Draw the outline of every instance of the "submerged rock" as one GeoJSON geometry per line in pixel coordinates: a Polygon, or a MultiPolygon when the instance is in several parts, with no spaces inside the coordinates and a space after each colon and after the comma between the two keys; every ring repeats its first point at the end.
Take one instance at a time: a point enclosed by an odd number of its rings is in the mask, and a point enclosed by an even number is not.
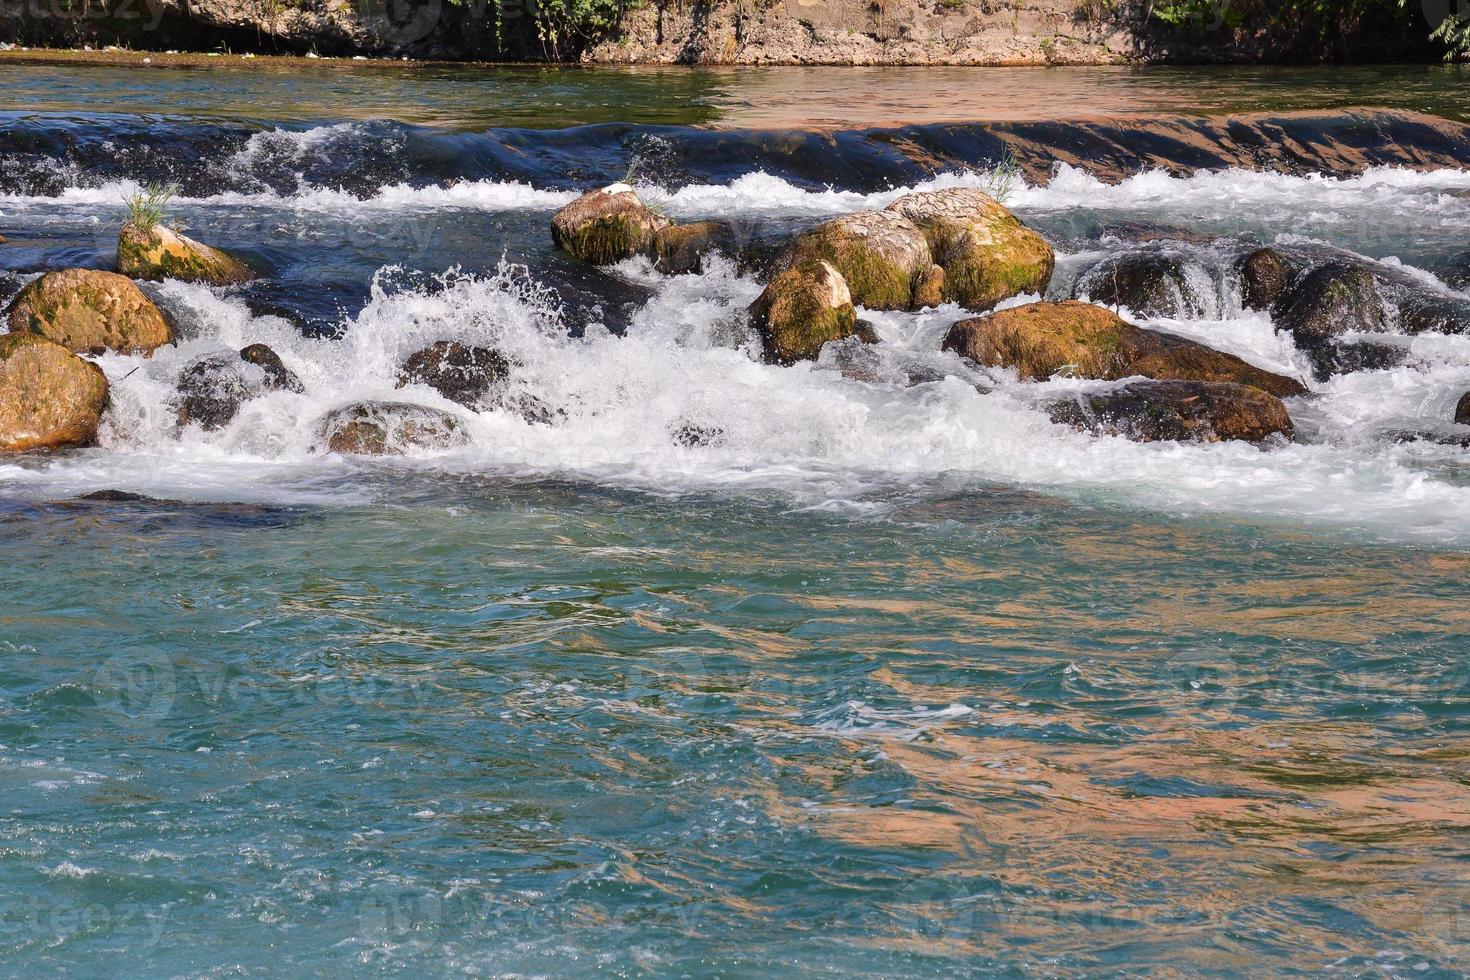
{"type": "Polygon", "coordinates": [[[585,261],[598,265],[606,265],[639,255],[652,254],[656,233],[672,225],[668,218],[648,208],[630,185],[618,183],[583,195],[557,212],[551,223],[553,240],[557,247],[585,261]]]}
{"type": "Polygon", "coordinates": [[[1263,247],[1248,254],[1240,262],[1238,268],[1242,291],[1242,303],[1245,309],[1271,310],[1286,292],[1294,275],[1293,265],[1280,251],[1270,247],[1263,247]]]}
{"type": "Polygon", "coordinates": [[[831,219],[805,231],[790,243],[775,265],[780,272],[824,262],[836,270],[845,282],[853,303],[875,310],[905,310],[939,299],[933,288],[935,265],[925,232],[897,210],[861,211],[831,219]]]}
{"type": "Polygon", "coordinates": [[[1229,440],[1260,442],[1277,435],[1291,437],[1294,426],[1281,400],[1255,387],[1228,383],[1177,381],[1136,381],[1108,391],[1084,393],[1048,406],[1052,421],[1099,434],[1121,435],[1140,442],[1163,441],[1215,442],[1229,440]]]}
{"type": "Polygon", "coordinates": [[[942,298],[970,309],[985,310],[1003,300],[1024,293],[1043,293],[1055,268],[1055,253],[1047,242],[992,197],[974,188],[951,188],[905,195],[888,206],[922,229],[930,247],[933,263],[942,269],[942,277],[928,276],[931,293],[917,293],[912,306],[937,305],[932,295],[942,292],[942,298]]]}
{"type": "Polygon", "coordinates": [[[1416,293],[1402,297],[1398,305],[1398,326],[1405,334],[1414,335],[1425,333],[1436,333],[1450,335],[1470,334],[1470,302],[1458,297],[1416,293]]]}
{"type": "Polygon", "coordinates": [[[99,352],[107,350],[129,353],[148,353],[174,340],[173,330],[153,302],[127,277],[113,273],[79,268],[47,273],[21,290],[9,307],[7,321],[11,332],[42,335],[76,352],[99,352]]]}
{"type": "Polygon", "coordinates": [[[698,272],[706,256],[714,254],[731,254],[735,251],[736,235],[731,225],[720,221],[705,221],[682,225],[671,225],[655,232],[653,250],[655,267],[665,274],[678,275],[698,272]]]}
{"type": "Polygon", "coordinates": [[[1199,315],[1203,311],[1197,303],[1191,302],[1184,261],[1180,257],[1151,253],[1141,253],[1107,258],[1080,277],[1073,290],[1073,298],[1088,296],[1093,302],[1106,306],[1122,306],[1143,317],[1167,317],[1176,318],[1199,315]]]}
{"type": "Polygon", "coordinates": [[[791,364],[797,361],[815,359],[825,343],[854,335],[857,331],[857,318],[849,288],[840,272],[828,261],[814,260],[786,270],[777,276],[750,308],[751,323],[761,338],[765,360],[770,363],[791,364]]]}
{"type": "Polygon", "coordinates": [[[1312,270],[1281,302],[1281,311],[1277,319],[1277,329],[1290,332],[1300,347],[1311,348],[1340,335],[1352,332],[1382,332],[1385,328],[1384,310],[1373,275],[1366,268],[1334,262],[1312,270]]]}
{"type": "Polygon", "coordinates": [[[264,373],[266,387],[271,390],[284,390],[296,393],[304,392],[304,386],[297,376],[287,368],[278,354],[266,344],[256,343],[247,346],[239,351],[239,357],[243,361],[261,368],[264,373]]]}
{"type": "Polygon", "coordinates": [[[321,440],[328,452],[361,455],[400,455],[416,450],[446,449],[465,444],[467,438],[459,420],[449,412],[409,403],[369,401],[345,406],[326,415],[320,423],[321,440]]]}
{"type": "Polygon", "coordinates": [[[197,242],[162,224],[147,226],[129,221],[121,230],[117,250],[117,268],[121,274],[137,279],[158,281],[168,279],[224,286],[246,282],[254,278],[252,271],[242,261],[219,249],[197,242]]]}
{"type": "Polygon", "coordinates": [[[1458,402],[1454,413],[1453,420],[1456,424],[1470,425],[1470,391],[1462,396],[1458,402]]]}
{"type": "Polygon", "coordinates": [[[411,355],[403,364],[398,375],[398,387],[414,384],[423,384],[435,390],[447,399],[469,408],[477,408],[497,385],[501,384],[509,375],[510,365],[506,357],[497,350],[441,340],[411,355]]]}
{"type": "Polygon", "coordinates": [[[235,354],[212,354],[197,360],[184,369],[177,382],[178,397],[176,405],[178,419],[181,425],[195,424],[209,432],[225,427],[235,418],[244,402],[255,393],[245,375],[244,362],[235,354]]]}
{"type": "Polygon", "coordinates": [[[31,334],[11,333],[0,337],[0,452],[88,445],[94,442],[108,396],[108,383],[101,369],[51,340],[31,334]]]}
{"type": "Polygon", "coordinates": [[[1363,340],[1343,341],[1335,340],[1310,347],[1307,352],[1312,362],[1314,375],[1319,380],[1325,381],[1332,376],[1364,371],[1385,370],[1400,366],[1407,362],[1410,354],[1409,349],[1397,344],[1363,340]]]}
{"type": "Polygon", "coordinates": [[[1075,377],[1115,381],[1135,376],[1164,380],[1235,383],[1252,386],[1282,398],[1302,394],[1307,390],[1299,381],[1252,365],[1239,358],[1185,338],[1131,325],[1103,307],[1075,301],[1030,304],[955,323],[946,335],[942,347],[985,366],[1015,368],[1022,380],[1043,381],[1067,370],[1075,377]]]}
{"type": "Polygon", "coordinates": [[[195,361],[183,370],[177,382],[176,412],[180,425],[196,424],[207,431],[223,428],[234,420],[245,402],[268,391],[285,390],[299,393],[304,390],[299,380],[289,371],[276,353],[265,344],[253,344],[235,354],[223,353],[207,355],[195,361]]]}
{"type": "Polygon", "coordinates": [[[718,445],[724,442],[726,434],[723,427],[712,425],[705,425],[689,422],[676,427],[671,434],[673,441],[677,444],[686,448],[698,448],[718,445]]]}

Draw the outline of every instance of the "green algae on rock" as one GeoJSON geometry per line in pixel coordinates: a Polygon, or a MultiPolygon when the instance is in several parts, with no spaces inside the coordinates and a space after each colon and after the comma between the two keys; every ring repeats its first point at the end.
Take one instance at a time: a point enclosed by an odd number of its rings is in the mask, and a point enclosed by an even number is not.
{"type": "Polygon", "coordinates": [[[765,359],[771,363],[786,364],[815,359],[824,344],[858,334],[859,329],[851,294],[842,274],[829,262],[818,260],[804,263],[780,273],[750,308],[751,321],[761,340],[765,359]]]}
{"type": "Polygon", "coordinates": [[[155,304],[129,278],[114,273],[83,269],[69,269],[45,274],[19,291],[8,309],[7,322],[12,332],[42,335],[76,352],[113,351],[127,353],[148,353],[175,340],[173,331],[155,304]]]}
{"type": "Polygon", "coordinates": [[[12,333],[0,337],[0,452],[7,452],[89,445],[95,441],[102,413],[107,405],[109,385],[101,369],[51,340],[34,334],[12,333]]]}
{"type": "Polygon", "coordinates": [[[223,286],[239,284],[255,278],[251,270],[240,260],[222,250],[193,240],[161,223],[147,226],[131,221],[123,226],[117,246],[117,268],[120,273],[135,279],[158,281],[166,279],[223,286]]]}
{"type": "Polygon", "coordinates": [[[578,258],[596,265],[607,265],[640,255],[653,254],[656,233],[671,226],[671,220],[646,206],[632,187],[624,183],[617,183],[583,195],[557,212],[551,222],[553,240],[556,246],[578,258]]]}

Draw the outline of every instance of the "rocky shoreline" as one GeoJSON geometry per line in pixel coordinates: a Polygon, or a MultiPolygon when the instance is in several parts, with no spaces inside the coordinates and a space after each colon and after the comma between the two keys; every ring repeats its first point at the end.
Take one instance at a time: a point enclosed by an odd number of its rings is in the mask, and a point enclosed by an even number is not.
{"type": "Polygon", "coordinates": [[[1360,26],[1333,49],[1309,34],[1247,23],[1181,29],[1154,16],[1151,0],[765,0],[647,0],[623,4],[607,25],[579,26],[557,38],[518,5],[432,1],[397,5],[368,0],[353,4],[306,0],[286,4],[262,0],[152,0],[145,4],[114,2],[37,12],[34,4],[0,3],[0,41],[22,47],[97,49],[114,45],[124,49],[417,59],[447,61],[546,61],[594,64],[1027,66],[1143,64],[1260,64],[1341,61],[1437,60],[1439,53],[1425,38],[1433,26],[1384,33],[1360,26]]]}

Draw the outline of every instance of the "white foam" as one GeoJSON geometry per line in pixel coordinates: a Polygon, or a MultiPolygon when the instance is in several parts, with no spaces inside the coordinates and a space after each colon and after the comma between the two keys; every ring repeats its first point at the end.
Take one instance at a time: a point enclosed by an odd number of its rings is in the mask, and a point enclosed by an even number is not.
{"type": "MultiPolygon", "coordinates": [[[[556,476],[658,490],[781,491],[799,507],[866,506],[931,482],[980,486],[998,482],[1185,513],[1221,512],[1368,528],[1385,538],[1470,542],[1470,488],[1432,475],[1414,453],[1384,444],[1335,437],[1263,451],[1248,445],[1137,444],[1120,438],[1095,438],[1050,423],[1037,401],[1088,384],[1066,381],[1022,385],[995,371],[993,394],[976,390],[976,370],[937,350],[941,333],[963,310],[870,314],[886,343],[872,349],[889,377],[917,362],[950,377],[913,387],[855,380],[811,363],[783,369],[757,361],[743,312],[760,287],[719,263],[704,275],[654,279],[659,289],[622,338],[595,327],[583,339],[568,339],[556,299],[514,266],[482,279],[452,273],[428,288],[396,288],[385,273],[340,341],[303,339],[280,319],[252,316],[240,301],[197,286],[167,283],[170,298],[193,308],[210,333],[147,359],[108,355],[101,363],[114,384],[114,407],[99,450],[0,466],[0,493],[51,496],[109,487],[187,498],[356,503],[372,492],[356,475],[366,463],[317,451],[321,415],[348,402],[373,398],[408,400],[453,412],[464,420],[468,446],[369,465],[525,477],[556,476]],[[306,385],[305,394],[279,392],[251,401],[234,423],[217,432],[177,428],[169,401],[174,377],[193,357],[258,341],[271,344],[306,385]],[[535,425],[506,410],[471,413],[421,386],[396,389],[396,366],[411,352],[440,338],[494,345],[514,358],[517,389],[565,413],[557,425],[535,425]],[[722,432],[714,444],[690,449],[672,437],[685,424],[722,432]]],[[[1339,435],[1377,416],[1443,413],[1457,385],[1470,386],[1470,348],[1455,338],[1425,338],[1424,351],[1441,359],[1427,374],[1408,368],[1350,376],[1325,387],[1322,400],[1294,399],[1292,411],[1339,435]]],[[[1262,317],[1158,323],[1279,369],[1293,368],[1288,350],[1262,317]]]]}

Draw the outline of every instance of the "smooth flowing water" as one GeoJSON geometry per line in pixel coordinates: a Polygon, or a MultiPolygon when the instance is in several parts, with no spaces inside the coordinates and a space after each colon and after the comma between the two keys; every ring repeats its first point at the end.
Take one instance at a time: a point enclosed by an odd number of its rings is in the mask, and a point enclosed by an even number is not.
{"type": "MultiPolygon", "coordinates": [[[[50,267],[111,265],[123,196],[143,181],[177,181],[172,213],[194,236],[238,251],[270,274],[245,288],[149,285],[185,337],[151,358],[104,355],[114,397],[98,448],[0,461],[0,972],[156,975],[909,975],[1257,972],[1453,976],[1469,967],[1470,477],[1464,448],[1391,436],[1449,418],[1470,383],[1470,336],[1390,334],[1406,363],[1322,380],[1266,313],[1243,310],[1234,262],[1257,243],[1348,251],[1392,282],[1389,313],[1416,294],[1469,303],[1449,282],[1470,228],[1470,171],[1378,168],[1353,177],[1226,171],[1103,182],[1075,167],[1013,190],[1008,203],[1059,248],[1058,297],[1110,255],[1163,249],[1189,270],[1181,317],[1143,321],[1307,380],[1313,393],[1289,401],[1298,438],[1276,446],[1140,444],[1054,426],[1039,403],[1087,382],[1022,383],[938,351],[958,307],[869,315],[883,343],[788,369],[759,363],[743,312],[762,287],[722,260],[693,275],[663,276],[642,262],[591,270],[550,248],[549,216],[612,166],[641,155],[640,192],[678,219],[733,216],[773,234],[903,194],[834,163],[829,183],[677,157],[679,131],[633,127],[495,135],[355,120],[306,74],[276,110],[198,119],[201,75],[152,72],[151,118],[134,119],[76,69],[69,95],[34,112],[14,98],[0,128],[0,292],[50,267]],[[321,452],[318,420],[330,409],[364,398],[408,399],[459,414],[467,446],[376,461],[321,452]],[[222,431],[178,426],[172,402],[178,372],[202,356],[256,341],[275,347],[306,389],[257,397],[222,431]],[[514,360],[513,393],[548,413],[468,412],[422,387],[394,387],[403,357],[442,338],[497,346],[514,360]],[[147,500],[76,500],[97,489],[147,494],[147,500]],[[675,436],[690,425],[719,437],[692,447],[675,436]]],[[[981,162],[913,186],[997,185],[981,162]]],[[[648,98],[695,82],[654,72],[648,98]]],[[[521,98],[566,99],[559,74],[521,98]]],[[[476,105],[489,126],[536,121],[476,105]]],[[[240,104],[282,100],[277,76],[240,104]]]]}

